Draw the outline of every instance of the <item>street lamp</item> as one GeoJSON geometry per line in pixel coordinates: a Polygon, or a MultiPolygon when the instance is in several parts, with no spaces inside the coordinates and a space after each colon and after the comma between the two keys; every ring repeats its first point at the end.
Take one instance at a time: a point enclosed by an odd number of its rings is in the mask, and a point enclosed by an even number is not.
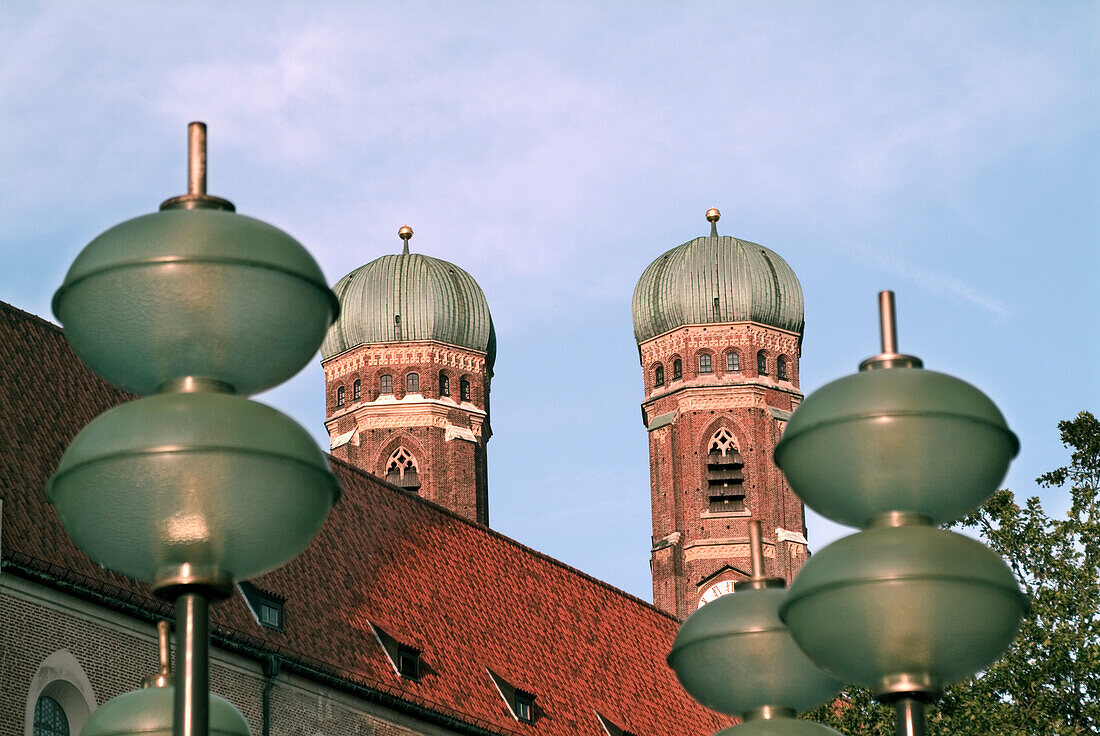
{"type": "Polygon", "coordinates": [[[923,369],[920,359],[897,353],[893,292],[879,293],[883,352],[862,362],[859,373],[834,381],[810,395],[794,412],[774,455],[794,490],[812,509],[840,523],[865,527],[862,532],[838,540],[810,558],[795,579],[779,614],[800,646],[822,669],[843,681],[870,688],[878,700],[895,705],[899,733],[916,736],[924,733],[924,704],[938,697],[945,685],[963,679],[995,661],[1013,639],[1028,603],[1004,560],[980,542],[936,527],[970,513],[997,488],[1020,444],[995,405],[976,388],[953,377],[923,369]]]}
{"type": "Polygon", "coordinates": [[[76,258],[52,304],[76,353],[105,379],[137,394],[155,394],[117,407],[92,420],[72,441],[46,491],[69,535],[92,559],[109,568],[151,583],[156,594],[177,604],[176,736],[207,736],[209,682],[209,601],[229,596],[233,582],[274,569],[296,556],[314,537],[339,494],[339,486],[318,446],[301,426],[275,410],[243,397],[287,380],[311,359],[340,308],[315,261],[297,241],[268,224],[236,214],[231,202],[206,194],[205,124],[189,124],[189,192],[163,202],[159,212],[129,220],[96,237],[76,258]]]}
{"type": "Polygon", "coordinates": [[[749,524],[751,578],[735,583],[735,593],[717,599],[698,609],[681,626],[668,659],[685,690],[702,704],[715,710],[742,718],[743,723],[721,732],[720,736],[838,736],[838,732],[825,726],[794,718],[798,712],[809,710],[829,700],[841,690],[842,683],[826,675],[794,643],[778,615],[779,607],[788,595],[783,578],[764,577],[763,554],[759,521],[753,519],[749,524]]]}

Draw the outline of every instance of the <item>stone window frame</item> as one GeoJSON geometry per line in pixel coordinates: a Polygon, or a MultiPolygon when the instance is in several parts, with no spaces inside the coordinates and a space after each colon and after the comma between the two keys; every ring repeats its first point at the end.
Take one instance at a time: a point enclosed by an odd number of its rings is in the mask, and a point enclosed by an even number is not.
{"type": "Polygon", "coordinates": [[[23,736],[34,736],[34,711],[40,697],[49,697],[60,705],[65,714],[70,732],[74,736],[82,730],[89,716],[97,707],[97,697],[81,665],[74,655],[67,649],[60,649],[47,656],[40,664],[30,683],[26,700],[23,736]]]}

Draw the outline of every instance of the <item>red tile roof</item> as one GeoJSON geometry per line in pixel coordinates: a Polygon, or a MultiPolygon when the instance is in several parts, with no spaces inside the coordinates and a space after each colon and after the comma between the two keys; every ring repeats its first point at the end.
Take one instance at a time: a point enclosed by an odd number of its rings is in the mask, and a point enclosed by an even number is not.
{"type": "MultiPolygon", "coordinates": [[[[664,660],[676,631],[677,622],[646,603],[555,560],[339,461],[330,459],[345,492],[318,537],[304,553],[283,568],[255,580],[256,585],[286,598],[283,633],[259,627],[239,594],[214,608],[216,642],[257,655],[278,653],[291,668],[392,704],[403,704],[494,733],[601,736],[596,711],[627,731],[643,736],[710,734],[731,723],[695,703],[682,691],[664,660]],[[398,678],[367,623],[421,652],[423,676],[419,682],[398,678]],[[535,698],[537,721],[530,725],[515,722],[489,677],[488,668],[535,698]]],[[[102,382],[75,358],[56,326],[0,302],[0,491],[3,497],[2,551],[7,568],[144,613],[148,616],[168,615],[169,607],[153,599],[147,586],[99,567],[69,541],[45,495],[45,485],[72,436],[98,413],[132,397],[102,382]]]]}

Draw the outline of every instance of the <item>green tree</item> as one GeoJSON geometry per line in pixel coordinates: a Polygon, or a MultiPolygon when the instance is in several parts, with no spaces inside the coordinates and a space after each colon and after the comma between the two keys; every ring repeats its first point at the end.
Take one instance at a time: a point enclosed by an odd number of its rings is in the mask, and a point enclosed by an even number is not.
{"type": "MultiPolygon", "coordinates": [[[[1062,441],[1071,452],[1069,464],[1040,476],[1036,483],[1045,488],[1069,488],[1071,507],[1063,519],[1048,517],[1037,497],[1028,498],[1021,507],[1010,490],[997,491],[983,507],[958,524],[979,531],[988,545],[1004,557],[1029,597],[1032,605],[1012,646],[999,661],[975,677],[950,687],[938,705],[929,708],[929,732],[936,736],[1052,736],[1071,736],[1100,733],[1100,421],[1090,412],[1081,412],[1076,418],[1058,423],[1062,441]]],[[[852,690],[840,701],[808,715],[848,734],[893,735],[893,720],[890,710],[874,703],[866,691],[852,690]]]]}

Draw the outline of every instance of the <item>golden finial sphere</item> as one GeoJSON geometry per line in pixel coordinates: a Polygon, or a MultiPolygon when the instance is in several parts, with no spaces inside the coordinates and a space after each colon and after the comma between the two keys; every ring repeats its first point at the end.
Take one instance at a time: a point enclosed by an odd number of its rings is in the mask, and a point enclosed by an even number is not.
{"type": "Polygon", "coordinates": [[[413,231],[411,227],[406,224],[401,227],[398,232],[399,238],[404,241],[408,241],[413,236],[413,231]]]}
{"type": "Polygon", "coordinates": [[[721,215],[719,210],[716,208],[711,208],[706,211],[706,218],[708,222],[714,223],[719,220],[721,215]]]}

